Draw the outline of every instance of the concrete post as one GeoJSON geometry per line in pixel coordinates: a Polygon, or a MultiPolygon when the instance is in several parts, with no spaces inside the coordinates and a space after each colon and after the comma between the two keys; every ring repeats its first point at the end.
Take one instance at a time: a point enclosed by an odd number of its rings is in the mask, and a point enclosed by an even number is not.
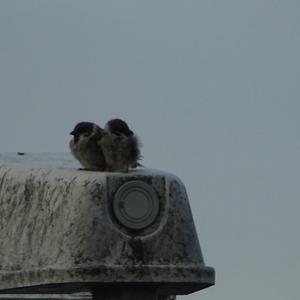
{"type": "Polygon", "coordinates": [[[205,265],[198,240],[185,188],[181,181],[174,175],[161,171],[142,168],[125,174],[78,171],[76,163],[68,155],[42,154],[27,154],[20,156],[12,154],[0,156],[0,292],[7,294],[21,293],[26,294],[92,292],[94,299],[120,300],[131,299],[156,299],[165,300],[168,295],[184,295],[206,288],[214,284],[214,270],[205,265]]]}

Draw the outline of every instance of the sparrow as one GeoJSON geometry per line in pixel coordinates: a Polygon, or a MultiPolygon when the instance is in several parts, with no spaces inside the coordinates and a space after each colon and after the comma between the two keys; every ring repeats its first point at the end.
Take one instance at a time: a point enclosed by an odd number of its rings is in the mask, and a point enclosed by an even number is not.
{"type": "Polygon", "coordinates": [[[126,122],[120,119],[112,119],[106,123],[104,129],[104,133],[100,141],[101,146],[109,171],[118,172],[128,172],[130,167],[136,167],[140,164],[138,162],[141,158],[140,149],[140,145],[137,137],[134,133],[129,127],[126,122]]]}
{"type": "Polygon", "coordinates": [[[90,122],[79,122],[70,133],[73,137],[70,142],[69,145],[72,154],[80,163],[86,170],[99,171],[107,171],[108,168],[100,142],[103,136],[104,130],[94,123],[90,122]]]}

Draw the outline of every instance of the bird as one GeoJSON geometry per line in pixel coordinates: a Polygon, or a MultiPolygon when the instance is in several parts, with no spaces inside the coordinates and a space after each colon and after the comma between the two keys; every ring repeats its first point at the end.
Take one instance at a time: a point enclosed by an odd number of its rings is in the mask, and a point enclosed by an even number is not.
{"type": "Polygon", "coordinates": [[[98,171],[108,171],[108,166],[105,159],[100,142],[103,136],[104,130],[96,124],[92,122],[79,122],[70,133],[73,137],[70,141],[69,145],[72,155],[78,160],[85,170],[98,171]]]}
{"type": "Polygon", "coordinates": [[[121,135],[122,134],[126,136],[131,136],[135,134],[130,130],[130,129],[128,125],[125,121],[115,118],[117,119],[112,119],[110,120],[106,123],[104,128],[108,131],[117,135],[121,135]]]}
{"type": "Polygon", "coordinates": [[[126,122],[120,119],[116,118],[108,121],[105,125],[104,129],[104,133],[100,141],[101,146],[106,162],[108,166],[108,170],[118,172],[128,172],[129,168],[133,168],[139,165],[138,161],[141,159],[140,146],[139,140],[132,130],[129,127],[126,122]]]}

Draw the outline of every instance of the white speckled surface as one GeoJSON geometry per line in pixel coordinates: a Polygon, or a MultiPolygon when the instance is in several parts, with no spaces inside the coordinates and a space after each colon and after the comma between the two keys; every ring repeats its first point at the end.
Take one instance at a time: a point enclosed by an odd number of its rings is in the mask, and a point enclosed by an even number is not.
{"type": "Polygon", "coordinates": [[[14,154],[0,155],[0,278],[0,290],[30,287],[30,292],[52,291],[67,288],[71,291],[92,290],[104,284],[127,284],[131,283],[160,285],[164,293],[185,294],[214,284],[214,270],[205,266],[196,233],[185,189],[178,177],[161,171],[144,169],[135,170],[127,174],[80,171],[76,162],[67,154],[26,154],[22,156],[14,154]],[[160,212],[154,223],[144,230],[132,231],[122,227],[115,219],[111,211],[111,202],[118,188],[130,180],[140,180],[151,185],[157,194],[160,202],[160,212]]]}

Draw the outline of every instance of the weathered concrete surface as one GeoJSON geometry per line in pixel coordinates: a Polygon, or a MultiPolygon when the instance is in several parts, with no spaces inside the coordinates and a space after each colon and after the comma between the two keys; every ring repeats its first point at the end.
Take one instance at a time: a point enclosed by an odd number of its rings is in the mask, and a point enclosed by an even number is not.
{"type": "Polygon", "coordinates": [[[81,171],[77,169],[77,165],[66,155],[27,154],[23,156],[11,155],[0,155],[0,291],[7,293],[9,289],[21,288],[10,292],[28,293],[94,291],[102,287],[117,284],[121,287],[134,285],[143,287],[150,286],[158,289],[158,294],[186,294],[214,284],[214,269],[205,266],[192,218],[187,196],[184,186],[176,176],[156,170],[142,169],[132,171],[128,174],[81,171]],[[158,196],[160,209],[157,217],[151,225],[141,230],[129,230],[117,222],[112,211],[112,200],[118,189],[125,183],[134,180],[143,181],[152,186],[158,196]]]}
{"type": "MultiPolygon", "coordinates": [[[[92,300],[93,298],[90,292],[81,292],[81,293],[65,294],[0,294],[0,299],[3,300],[53,300],[92,300]]],[[[173,300],[175,299],[171,299],[169,300],[173,300]]]]}

